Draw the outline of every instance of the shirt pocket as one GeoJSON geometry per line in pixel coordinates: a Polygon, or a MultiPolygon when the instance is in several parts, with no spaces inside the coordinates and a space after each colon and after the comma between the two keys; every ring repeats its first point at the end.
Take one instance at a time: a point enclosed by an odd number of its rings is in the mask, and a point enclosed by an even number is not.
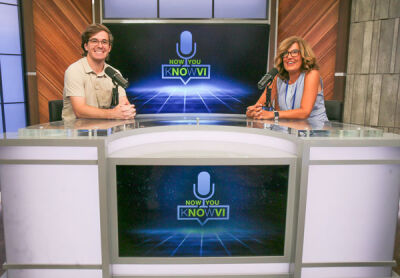
{"type": "Polygon", "coordinates": [[[98,104],[100,108],[109,108],[111,103],[112,95],[112,82],[103,77],[104,78],[97,78],[95,86],[95,88],[98,104]]]}

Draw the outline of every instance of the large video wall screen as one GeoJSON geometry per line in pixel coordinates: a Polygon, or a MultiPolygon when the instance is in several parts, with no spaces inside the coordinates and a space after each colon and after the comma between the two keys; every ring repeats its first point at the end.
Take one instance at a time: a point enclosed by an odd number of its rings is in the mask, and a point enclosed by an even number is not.
{"type": "Polygon", "coordinates": [[[118,256],[123,257],[226,257],[249,256],[284,256],[289,165],[229,166],[144,166],[116,165],[118,229],[118,256]]]}
{"type": "Polygon", "coordinates": [[[257,88],[257,83],[266,70],[268,54],[269,24],[161,24],[107,23],[115,38],[109,63],[120,70],[123,75],[129,79],[130,85],[127,89],[128,99],[135,104],[138,113],[244,113],[247,106],[254,104],[259,97],[260,93],[257,88]]]}

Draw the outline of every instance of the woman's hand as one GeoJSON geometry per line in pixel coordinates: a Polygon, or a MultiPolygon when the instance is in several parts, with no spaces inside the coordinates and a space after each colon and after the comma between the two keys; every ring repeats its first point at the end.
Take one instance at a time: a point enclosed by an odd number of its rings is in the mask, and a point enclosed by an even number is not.
{"type": "Polygon", "coordinates": [[[253,106],[248,106],[246,112],[246,116],[248,117],[252,117],[252,114],[255,108],[255,105],[251,105],[253,106]]]}
{"type": "Polygon", "coordinates": [[[263,110],[263,105],[258,103],[256,104],[248,107],[246,113],[247,117],[250,117],[256,119],[273,119],[274,117],[274,113],[271,111],[269,111],[263,110]]]}
{"type": "Polygon", "coordinates": [[[256,119],[273,119],[274,117],[274,112],[272,111],[267,111],[262,109],[262,106],[259,111],[258,109],[254,114],[253,118],[256,119]]]}
{"type": "Polygon", "coordinates": [[[262,105],[258,103],[255,103],[257,104],[247,107],[246,114],[247,118],[248,117],[254,118],[261,109],[262,111],[262,105]]]}

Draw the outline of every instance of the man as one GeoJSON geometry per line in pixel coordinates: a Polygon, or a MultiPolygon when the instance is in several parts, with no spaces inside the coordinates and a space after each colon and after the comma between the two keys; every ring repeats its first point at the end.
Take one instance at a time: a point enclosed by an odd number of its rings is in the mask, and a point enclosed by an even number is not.
{"type": "Polygon", "coordinates": [[[99,24],[92,24],[86,28],[82,35],[82,40],[83,58],[69,66],[65,73],[63,96],[64,102],[62,114],[63,120],[69,120],[77,118],[119,119],[132,119],[136,114],[135,106],[130,104],[124,89],[118,86],[119,104],[113,108],[110,108],[111,105],[113,84],[111,78],[105,74],[104,70],[108,66],[105,62],[111,50],[113,39],[111,32],[106,26],[99,24]]]}

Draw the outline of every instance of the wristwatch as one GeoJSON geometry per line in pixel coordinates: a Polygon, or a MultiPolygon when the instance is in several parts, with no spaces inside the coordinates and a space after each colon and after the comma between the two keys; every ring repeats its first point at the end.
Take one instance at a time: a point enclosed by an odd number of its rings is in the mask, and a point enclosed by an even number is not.
{"type": "Polygon", "coordinates": [[[274,121],[277,122],[279,121],[279,112],[274,110],[273,113],[274,111],[274,121]]]}

